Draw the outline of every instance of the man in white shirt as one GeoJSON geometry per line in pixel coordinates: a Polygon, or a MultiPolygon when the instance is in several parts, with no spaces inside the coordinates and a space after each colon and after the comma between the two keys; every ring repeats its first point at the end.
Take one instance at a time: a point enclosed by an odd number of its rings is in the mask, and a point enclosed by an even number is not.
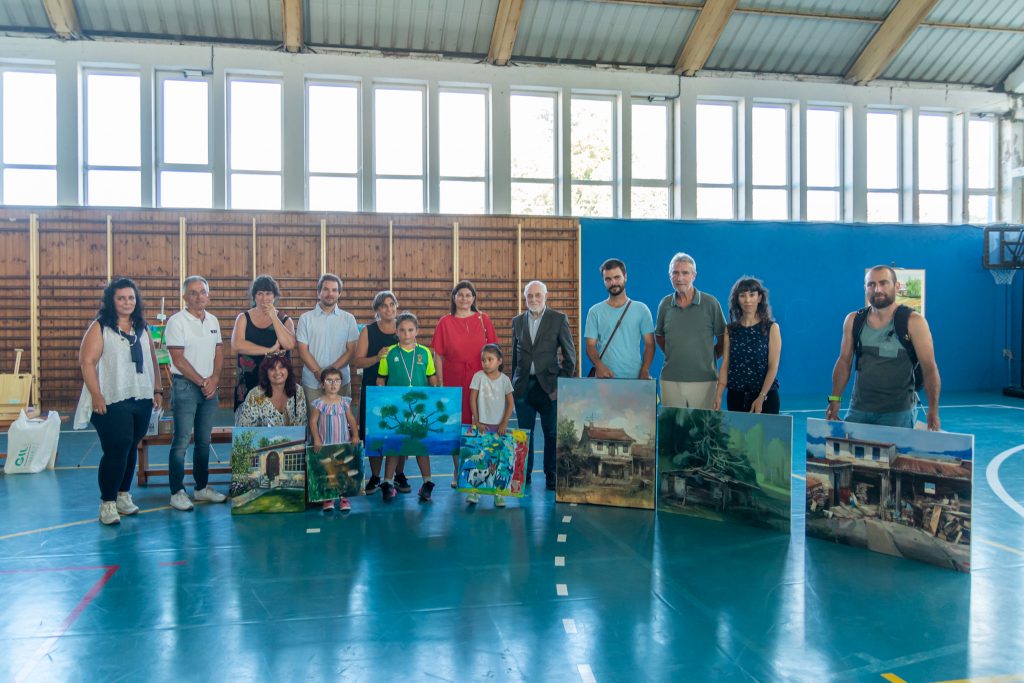
{"type": "Polygon", "coordinates": [[[193,474],[195,485],[193,500],[222,504],[227,496],[208,487],[208,463],[213,422],[218,405],[218,389],[223,360],[223,346],[218,318],[206,311],[209,301],[209,285],[203,277],[193,275],[185,279],[181,288],[187,307],[169,318],[166,325],[164,338],[171,357],[172,384],[171,389],[174,430],[169,462],[170,505],[178,510],[189,511],[194,507],[183,486],[185,454],[191,436],[194,431],[193,474]]]}
{"type": "Polygon", "coordinates": [[[326,368],[331,366],[340,369],[342,374],[341,396],[351,396],[351,379],[349,363],[354,354],[359,335],[358,326],[353,315],[341,309],[338,304],[342,288],[342,281],[338,276],[328,273],[320,277],[317,284],[318,305],[300,316],[296,334],[298,352],[303,364],[301,382],[308,405],[320,395],[320,373],[326,368]]]}

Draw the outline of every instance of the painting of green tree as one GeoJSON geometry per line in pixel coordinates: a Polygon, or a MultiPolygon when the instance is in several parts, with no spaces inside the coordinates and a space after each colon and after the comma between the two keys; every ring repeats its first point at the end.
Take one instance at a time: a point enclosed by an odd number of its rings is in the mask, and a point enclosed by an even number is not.
{"type": "Polygon", "coordinates": [[[365,451],[367,455],[382,456],[437,456],[458,454],[460,443],[461,413],[461,389],[446,387],[368,387],[367,394],[365,451]]]}

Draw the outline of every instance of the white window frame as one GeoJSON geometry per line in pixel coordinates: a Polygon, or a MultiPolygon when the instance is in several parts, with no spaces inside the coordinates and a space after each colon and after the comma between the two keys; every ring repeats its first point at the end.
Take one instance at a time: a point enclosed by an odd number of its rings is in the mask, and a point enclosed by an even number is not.
{"type": "Polygon", "coordinates": [[[372,182],[373,210],[377,212],[377,180],[421,180],[422,194],[422,213],[427,213],[429,209],[428,171],[431,161],[428,156],[429,144],[428,113],[430,104],[426,85],[422,84],[394,83],[382,81],[373,84],[371,90],[372,125],[368,126],[374,158],[373,162],[374,174],[372,182]],[[377,160],[376,137],[377,118],[376,113],[376,94],[377,90],[405,90],[421,92],[422,98],[422,114],[421,123],[422,167],[420,175],[392,174],[383,174],[378,171],[379,165],[377,160]]]}
{"type": "Polygon", "coordinates": [[[154,147],[155,171],[154,178],[156,206],[163,207],[162,186],[162,172],[204,172],[210,174],[211,190],[211,208],[215,208],[214,191],[215,176],[214,171],[214,109],[212,76],[208,74],[194,75],[186,71],[158,71],[156,75],[155,112],[156,129],[154,133],[154,147]],[[208,145],[206,165],[198,164],[168,163],[163,160],[165,123],[164,118],[164,82],[169,81],[198,81],[201,80],[207,82],[207,139],[208,145]]]}
{"type": "MultiPolygon", "coordinates": [[[[991,218],[993,223],[999,221],[999,191],[1000,165],[999,161],[1000,139],[1000,127],[998,118],[976,114],[968,117],[968,123],[975,121],[983,121],[991,124],[993,132],[990,175],[993,184],[987,188],[979,188],[970,186],[970,167],[966,168],[964,184],[967,190],[966,194],[968,198],[964,205],[962,220],[969,223],[970,217],[969,207],[970,197],[987,197],[993,200],[996,210],[991,218]]],[[[968,139],[965,149],[965,157],[969,160],[965,166],[969,166],[970,125],[966,127],[968,139]]]]}
{"type": "Polygon", "coordinates": [[[746,174],[750,184],[750,204],[747,212],[749,220],[769,220],[769,219],[754,219],[754,193],[758,190],[784,190],[786,194],[785,204],[787,208],[786,217],[779,219],[770,220],[793,220],[793,177],[794,173],[793,152],[793,105],[789,103],[763,100],[752,100],[750,108],[751,124],[749,128],[751,136],[747,143],[747,148],[751,150],[749,158],[751,167],[746,174]],[[753,176],[753,115],[755,109],[781,109],[785,114],[785,122],[784,129],[786,137],[785,144],[786,153],[785,158],[786,167],[784,184],[775,185],[761,184],[755,184],[753,176]]]}
{"type": "MultiPolygon", "coordinates": [[[[647,97],[632,97],[629,103],[631,108],[629,121],[632,128],[633,124],[632,106],[636,104],[647,106],[658,106],[665,111],[666,138],[665,175],[663,180],[637,179],[633,173],[632,162],[632,152],[628,161],[630,165],[630,184],[628,196],[624,192],[623,203],[627,202],[632,216],[632,192],[634,188],[649,188],[666,189],[668,200],[666,219],[671,219],[675,216],[673,171],[675,143],[673,134],[674,128],[673,112],[674,108],[671,101],[663,100],[652,100],[647,97]]],[[[633,136],[633,130],[628,131],[630,138],[630,150],[633,150],[632,140],[633,136]]]]}
{"type": "MultiPolygon", "coordinates": [[[[829,111],[838,115],[837,147],[837,185],[833,186],[819,185],[811,185],[805,170],[804,175],[805,193],[813,191],[823,191],[836,192],[838,196],[838,215],[835,221],[843,221],[847,213],[845,192],[846,182],[846,128],[847,106],[832,104],[819,104],[809,103],[806,107],[806,113],[813,111],[829,111]]],[[[806,132],[805,126],[803,142],[801,148],[805,154],[812,154],[806,132]]],[[[803,218],[807,220],[806,200],[804,204],[803,218]]]]}
{"type": "MultiPolygon", "coordinates": [[[[516,96],[529,97],[537,97],[550,99],[552,108],[552,159],[551,176],[541,178],[519,177],[511,175],[512,157],[515,151],[510,152],[509,161],[510,187],[510,203],[512,191],[511,186],[515,184],[533,184],[551,187],[553,202],[551,216],[562,215],[562,189],[564,185],[564,179],[560,171],[560,154],[562,134],[562,110],[560,106],[560,96],[557,91],[525,89],[512,89],[509,94],[509,112],[512,108],[511,103],[516,96]]],[[[511,126],[515,124],[510,121],[509,135],[511,139],[511,126]]]]}
{"type": "MultiPolygon", "coordinates": [[[[608,187],[611,192],[612,202],[611,213],[607,218],[622,216],[620,191],[622,180],[620,169],[621,143],[620,118],[619,105],[622,93],[595,93],[583,91],[573,91],[570,96],[570,108],[569,133],[571,137],[571,114],[574,102],[584,100],[608,102],[611,106],[610,139],[612,175],[609,181],[577,180],[573,175],[571,152],[565,159],[570,199],[572,195],[572,189],[577,186],[608,187]]],[[[568,214],[572,214],[572,208],[571,204],[565,208],[568,214]]],[[[570,138],[569,143],[571,151],[572,140],[570,138]]]]}
{"type": "Polygon", "coordinates": [[[229,209],[233,208],[232,185],[232,178],[234,174],[251,175],[276,176],[281,186],[281,209],[284,209],[284,174],[285,160],[284,101],[286,93],[284,79],[280,76],[268,76],[239,73],[228,73],[225,77],[225,110],[224,114],[225,128],[224,145],[225,171],[225,206],[229,209]],[[281,136],[281,169],[277,171],[263,171],[259,170],[235,169],[231,166],[231,143],[232,133],[231,129],[233,101],[231,93],[231,85],[236,82],[275,83],[281,87],[281,93],[280,102],[282,127],[281,136]]]}
{"type": "MultiPolygon", "coordinates": [[[[7,205],[4,183],[4,177],[6,169],[19,170],[48,170],[53,171],[55,178],[55,194],[59,194],[59,187],[57,177],[57,169],[56,158],[54,164],[44,164],[4,163],[2,121],[0,121],[0,205],[7,205]]],[[[2,116],[3,108],[3,92],[2,81],[5,74],[10,72],[21,73],[35,73],[52,74],[56,78],[56,67],[40,67],[5,64],[0,63],[0,116],[2,116]]],[[[59,90],[59,83],[55,83],[55,89],[59,90]]],[[[58,199],[55,205],[60,204],[58,199]]],[[[60,126],[59,120],[56,126],[60,126]]]]}
{"type": "MultiPolygon", "coordinates": [[[[877,107],[869,107],[865,114],[865,121],[870,114],[883,114],[893,116],[897,123],[896,138],[897,136],[896,173],[897,182],[895,188],[871,188],[871,178],[865,178],[865,208],[869,204],[868,200],[872,194],[883,195],[893,194],[897,197],[898,211],[896,222],[902,222],[906,212],[906,204],[904,196],[905,185],[904,180],[904,139],[904,110],[895,108],[877,107]]],[[[867,140],[863,152],[866,165],[867,162],[867,150],[871,143],[867,140]]]]}
{"type": "MultiPolygon", "coordinates": [[[[917,186],[915,190],[917,194],[916,205],[920,214],[920,197],[925,196],[946,196],[946,224],[952,222],[953,174],[954,114],[950,111],[922,109],[917,112],[917,120],[914,126],[915,134],[919,137],[914,147],[916,154],[914,161],[915,168],[919,167],[921,142],[920,137],[920,121],[922,117],[943,117],[946,121],[947,140],[946,159],[946,190],[925,190],[920,188],[920,169],[915,176],[917,186]]],[[[914,223],[920,223],[919,216],[915,216],[914,223]]]]}
{"type": "Polygon", "coordinates": [[[134,76],[139,79],[140,91],[140,114],[143,121],[150,113],[148,103],[144,101],[145,84],[140,68],[125,67],[109,68],[87,67],[82,69],[81,86],[81,102],[82,138],[81,142],[82,158],[82,170],[83,206],[90,206],[89,175],[91,171],[138,171],[140,176],[140,205],[145,205],[145,188],[143,184],[146,180],[143,164],[146,156],[143,147],[143,127],[140,122],[140,162],[138,166],[92,165],[89,160],[90,151],[88,141],[89,132],[88,107],[89,90],[88,77],[93,75],[134,76]]]}
{"type": "Polygon", "coordinates": [[[315,178],[328,178],[351,179],[356,180],[357,196],[357,211],[362,210],[363,158],[363,137],[365,133],[362,119],[363,109],[362,101],[363,89],[358,81],[344,80],[333,80],[322,78],[306,78],[304,82],[305,113],[304,120],[304,170],[306,178],[304,204],[307,211],[310,205],[309,193],[310,179],[315,178]],[[325,87],[345,87],[354,89],[356,93],[356,171],[352,173],[330,172],[311,172],[309,168],[309,115],[310,111],[309,98],[310,86],[325,87]]]}
{"type": "MultiPolygon", "coordinates": [[[[468,182],[482,182],[484,187],[484,215],[490,214],[492,210],[491,174],[492,144],[491,117],[491,90],[487,87],[446,85],[438,87],[438,101],[440,101],[440,96],[445,93],[463,93],[484,95],[484,176],[455,176],[443,175],[438,170],[438,200],[440,204],[440,184],[445,181],[468,182]]],[[[438,169],[440,169],[440,158],[445,154],[438,139],[438,169]]]]}
{"type": "MultiPolygon", "coordinates": [[[[739,213],[741,186],[740,179],[740,155],[744,153],[740,142],[740,132],[741,120],[740,116],[742,101],[734,99],[698,98],[694,112],[694,126],[698,119],[696,107],[703,105],[720,106],[728,106],[731,110],[732,136],[732,183],[710,183],[697,181],[695,197],[694,214],[699,220],[713,220],[706,218],[701,218],[699,213],[699,189],[706,188],[731,189],[732,193],[732,216],[729,220],[737,220],[739,213]]],[[[695,168],[694,177],[699,177],[700,159],[694,149],[695,168]]],[[[700,135],[702,131],[696,130],[696,136],[700,135]]]]}

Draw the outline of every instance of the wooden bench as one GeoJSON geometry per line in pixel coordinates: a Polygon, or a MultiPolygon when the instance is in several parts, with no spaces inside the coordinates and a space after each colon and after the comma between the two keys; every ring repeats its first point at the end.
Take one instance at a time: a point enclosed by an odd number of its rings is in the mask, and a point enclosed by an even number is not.
{"type": "MultiPolygon", "coordinates": [[[[172,433],[145,436],[140,442],[138,447],[137,478],[138,486],[147,486],[149,476],[165,476],[169,474],[168,467],[150,467],[149,460],[149,446],[170,445],[172,441],[172,433]]],[[[232,427],[214,427],[211,436],[211,444],[230,444],[232,440],[232,427]]],[[[215,464],[211,462],[208,469],[209,474],[231,474],[230,459],[227,464],[215,464]]],[[[185,475],[192,474],[192,468],[185,468],[185,475]]]]}

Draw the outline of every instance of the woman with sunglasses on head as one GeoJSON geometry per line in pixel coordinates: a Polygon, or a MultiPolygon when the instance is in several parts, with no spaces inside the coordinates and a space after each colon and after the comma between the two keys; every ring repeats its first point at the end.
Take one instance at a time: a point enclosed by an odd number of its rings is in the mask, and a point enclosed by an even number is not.
{"type": "Polygon", "coordinates": [[[234,393],[234,410],[238,409],[250,391],[259,384],[259,368],[264,357],[271,353],[282,352],[288,357],[295,346],[295,322],[287,315],[277,310],[275,304],[281,293],[277,282],[270,275],[260,275],[254,280],[249,291],[253,307],[237,315],[231,335],[231,345],[237,356],[236,386],[234,393]]]}
{"type": "Polygon", "coordinates": [[[304,393],[296,378],[291,362],[284,352],[275,352],[266,356],[258,367],[259,385],[250,391],[236,413],[234,425],[248,427],[289,426],[307,426],[307,408],[304,393]]]}
{"type": "Polygon", "coordinates": [[[727,410],[737,412],[778,414],[780,409],[777,375],[782,344],[779,324],[773,319],[768,291],[760,280],[754,277],[743,276],[733,285],[729,299],[730,322],[724,335],[723,356],[713,409],[720,410],[723,391],[727,388],[727,410]]]}

